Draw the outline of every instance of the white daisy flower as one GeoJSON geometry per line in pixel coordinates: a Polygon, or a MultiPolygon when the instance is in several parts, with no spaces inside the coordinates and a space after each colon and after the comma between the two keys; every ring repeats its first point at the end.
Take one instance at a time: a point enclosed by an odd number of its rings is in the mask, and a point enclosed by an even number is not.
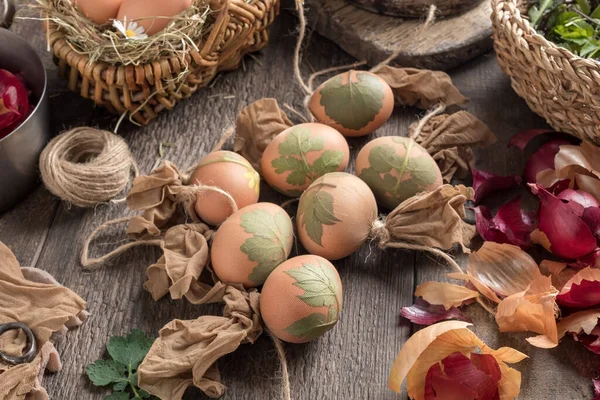
{"type": "Polygon", "coordinates": [[[137,22],[127,22],[127,17],[125,16],[123,21],[115,20],[113,21],[113,25],[126,39],[131,40],[138,40],[147,39],[148,37],[143,27],[137,24],[137,22]]]}

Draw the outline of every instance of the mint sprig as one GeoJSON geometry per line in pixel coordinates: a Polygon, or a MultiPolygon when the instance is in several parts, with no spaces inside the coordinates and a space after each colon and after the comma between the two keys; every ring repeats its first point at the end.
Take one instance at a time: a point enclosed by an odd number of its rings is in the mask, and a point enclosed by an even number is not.
{"type": "Polygon", "coordinates": [[[140,364],[152,346],[153,340],[149,338],[139,329],[134,329],[129,335],[111,337],[108,342],[106,347],[110,357],[109,359],[101,359],[87,366],[86,373],[94,385],[100,387],[112,385],[113,393],[105,397],[104,400],[158,399],[139,387],[137,370],[140,364]]]}

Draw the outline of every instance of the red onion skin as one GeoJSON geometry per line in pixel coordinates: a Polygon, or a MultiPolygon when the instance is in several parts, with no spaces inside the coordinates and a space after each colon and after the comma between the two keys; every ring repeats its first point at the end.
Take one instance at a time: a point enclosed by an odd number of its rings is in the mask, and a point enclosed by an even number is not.
{"type": "Polygon", "coordinates": [[[551,141],[544,143],[528,160],[524,169],[523,176],[528,183],[536,183],[537,174],[543,170],[550,169],[554,170],[554,158],[559,151],[561,145],[571,144],[571,142],[564,140],[551,140],[551,141]]]}
{"type": "Polygon", "coordinates": [[[27,90],[22,82],[17,76],[6,70],[0,69],[0,139],[10,133],[21,123],[25,120],[29,112],[30,107],[27,90]]]}
{"type": "Polygon", "coordinates": [[[595,198],[588,193],[580,190],[566,189],[558,193],[557,197],[562,200],[567,201],[571,201],[575,202],[579,204],[585,208],[592,207],[597,207],[600,205],[595,198]]]}

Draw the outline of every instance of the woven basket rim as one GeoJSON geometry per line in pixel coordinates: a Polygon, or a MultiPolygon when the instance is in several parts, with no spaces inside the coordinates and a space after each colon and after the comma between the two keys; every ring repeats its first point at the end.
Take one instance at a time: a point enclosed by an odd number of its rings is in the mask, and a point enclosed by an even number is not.
{"type": "MultiPolygon", "coordinates": [[[[508,14],[510,22],[518,23],[523,29],[523,33],[522,37],[531,47],[532,45],[550,48],[560,53],[571,62],[569,63],[577,62],[577,64],[585,63],[587,68],[594,68],[600,72],[600,62],[593,59],[580,57],[569,50],[550,41],[540,34],[530,25],[530,21],[526,18],[522,18],[518,5],[518,0],[491,0],[493,12],[495,14],[508,14]],[[502,7],[499,6],[504,3],[509,4],[513,4],[515,12],[510,12],[502,7]],[[532,43],[527,36],[533,36],[542,44],[536,43],[532,43]]],[[[498,18],[501,24],[505,25],[505,18],[498,18]]]]}
{"type": "MultiPolygon", "coordinates": [[[[178,64],[181,60],[181,58],[175,55],[164,55],[152,61],[136,65],[132,64],[115,63],[99,60],[91,62],[89,56],[85,54],[79,53],[69,41],[65,39],[65,34],[56,24],[50,23],[48,25],[48,37],[52,36],[56,36],[56,40],[53,40],[52,47],[53,48],[63,43],[70,47],[74,52],[86,62],[86,65],[100,65],[119,69],[124,68],[137,68],[151,65],[165,61],[174,61],[178,64]]],[[[202,46],[201,46],[217,27],[213,24],[210,28],[208,35],[197,42],[200,52],[202,51],[202,46]]],[[[258,5],[264,2],[261,0],[253,0],[250,2],[245,2],[242,0],[238,0],[238,2],[244,3],[256,9],[261,9],[258,5]]],[[[190,48],[186,52],[186,58],[192,56],[190,55],[197,50],[190,48]]],[[[231,3],[237,0],[223,0],[224,3],[231,3]]]]}

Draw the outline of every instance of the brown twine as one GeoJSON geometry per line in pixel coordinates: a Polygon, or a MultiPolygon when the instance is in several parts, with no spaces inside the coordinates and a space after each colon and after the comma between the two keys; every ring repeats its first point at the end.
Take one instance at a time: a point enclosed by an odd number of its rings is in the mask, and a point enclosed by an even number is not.
{"type": "MultiPolygon", "coordinates": [[[[111,251],[97,258],[89,258],[89,248],[91,243],[98,234],[112,226],[130,221],[132,217],[124,217],[112,220],[104,223],[97,227],[88,237],[84,243],[81,258],[82,269],[91,270],[101,267],[106,262],[111,259],[122,254],[131,248],[135,247],[148,245],[153,246],[161,246],[163,242],[162,237],[155,239],[138,239],[122,245],[111,251]]],[[[212,192],[218,193],[226,197],[234,213],[238,211],[238,207],[231,194],[217,187],[204,185],[194,185],[186,187],[177,195],[178,203],[183,204],[186,213],[195,201],[198,195],[205,193],[212,192]]]]}
{"type": "Polygon", "coordinates": [[[455,270],[460,273],[464,273],[464,272],[458,263],[449,255],[445,252],[436,248],[423,245],[415,244],[406,242],[392,241],[390,233],[386,225],[385,219],[376,219],[372,225],[370,235],[374,240],[378,240],[379,247],[383,250],[388,248],[403,249],[428,252],[442,258],[455,270]]]}
{"type": "Polygon", "coordinates": [[[282,341],[278,338],[265,326],[264,328],[272,339],[275,348],[279,359],[280,363],[282,378],[282,388],[284,400],[291,400],[291,390],[290,379],[288,369],[287,360],[284,347],[282,341]]]}
{"type": "Polygon", "coordinates": [[[63,200],[80,207],[92,207],[108,201],[115,203],[122,202],[126,199],[113,199],[125,189],[130,179],[131,170],[135,178],[139,173],[137,166],[133,159],[126,142],[120,137],[110,132],[87,127],[81,127],[63,133],[51,140],[42,152],[39,163],[42,180],[49,191],[63,200]]]}
{"type": "Polygon", "coordinates": [[[444,111],[446,107],[442,102],[426,113],[416,126],[412,133],[409,136],[409,138],[414,140],[421,134],[422,130],[427,123],[430,119],[444,111]]]}

